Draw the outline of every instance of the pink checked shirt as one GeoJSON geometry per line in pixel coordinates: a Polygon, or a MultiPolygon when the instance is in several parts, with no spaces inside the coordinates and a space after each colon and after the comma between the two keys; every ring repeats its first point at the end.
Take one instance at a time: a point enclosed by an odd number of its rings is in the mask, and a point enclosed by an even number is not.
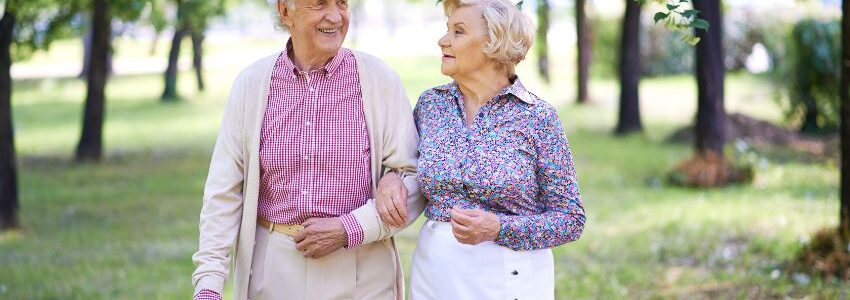
{"type": "MultiPolygon", "coordinates": [[[[348,248],[355,247],[364,241],[362,229],[350,212],[365,204],[371,196],[370,157],[369,137],[366,128],[360,84],[353,53],[347,49],[341,49],[334,58],[321,69],[305,72],[299,71],[287,54],[291,49],[291,44],[287,44],[287,50],[279,56],[273,70],[267,107],[263,121],[260,143],[260,188],[258,208],[258,217],[280,224],[299,224],[312,217],[339,217],[348,233],[348,248]]],[[[209,290],[201,290],[194,299],[221,299],[219,294],[209,290]]]]}

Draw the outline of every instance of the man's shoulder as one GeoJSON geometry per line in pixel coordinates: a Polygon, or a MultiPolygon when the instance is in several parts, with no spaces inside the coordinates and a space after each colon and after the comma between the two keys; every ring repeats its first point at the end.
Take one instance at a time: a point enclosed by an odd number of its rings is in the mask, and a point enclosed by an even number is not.
{"type": "Polygon", "coordinates": [[[276,53],[266,56],[255,61],[242,69],[236,78],[236,82],[251,83],[259,84],[263,82],[261,79],[270,73],[281,53],[277,51],[276,53]]]}

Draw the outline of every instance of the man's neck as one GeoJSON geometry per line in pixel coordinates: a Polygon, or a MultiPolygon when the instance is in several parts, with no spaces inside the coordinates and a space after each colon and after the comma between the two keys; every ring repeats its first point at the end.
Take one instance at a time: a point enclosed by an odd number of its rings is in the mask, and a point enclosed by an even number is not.
{"type": "Polygon", "coordinates": [[[320,69],[326,65],[337,53],[317,53],[314,51],[309,51],[302,49],[293,44],[291,48],[289,48],[288,54],[290,59],[293,63],[300,71],[307,72],[320,69]]]}

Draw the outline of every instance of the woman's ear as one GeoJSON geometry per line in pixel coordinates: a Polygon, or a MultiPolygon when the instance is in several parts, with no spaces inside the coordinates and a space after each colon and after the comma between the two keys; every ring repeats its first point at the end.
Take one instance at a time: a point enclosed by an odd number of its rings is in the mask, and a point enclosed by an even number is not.
{"type": "Polygon", "coordinates": [[[294,23],[293,20],[294,11],[290,11],[285,2],[286,1],[277,1],[277,7],[281,21],[282,24],[291,29],[294,23]]]}

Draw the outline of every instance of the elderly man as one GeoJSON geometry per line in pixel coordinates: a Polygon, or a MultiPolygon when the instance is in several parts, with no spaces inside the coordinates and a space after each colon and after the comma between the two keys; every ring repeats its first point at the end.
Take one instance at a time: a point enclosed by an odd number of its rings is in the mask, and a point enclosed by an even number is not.
{"type": "Polygon", "coordinates": [[[408,225],[421,213],[423,206],[416,183],[417,134],[406,94],[397,75],[377,58],[341,47],[349,26],[348,0],[269,0],[276,5],[280,26],[292,33],[284,51],[256,62],[241,72],[233,84],[212,158],[200,219],[199,251],[192,256],[197,268],[193,275],[196,299],[220,299],[232,259],[235,259],[234,299],[402,299],[404,294],[402,272],[392,235],[401,228],[389,227],[380,221],[379,210],[392,209],[402,211],[401,224],[408,225]],[[392,203],[404,198],[410,207],[377,207],[373,197],[382,198],[381,203],[392,203]]]}

